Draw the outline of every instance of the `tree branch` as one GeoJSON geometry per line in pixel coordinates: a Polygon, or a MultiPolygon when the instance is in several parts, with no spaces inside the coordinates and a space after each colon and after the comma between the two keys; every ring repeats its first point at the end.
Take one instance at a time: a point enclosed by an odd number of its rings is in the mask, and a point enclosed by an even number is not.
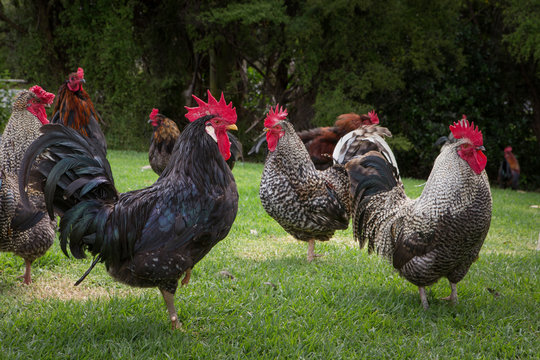
{"type": "Polygon", "coordinates": [[[0,11],[0,21],[3,21],[18,32],[25,35],[27,34],[27,30],[21,26],[15,23],[5,15],[5,14],[1,9],[0,11]]]}

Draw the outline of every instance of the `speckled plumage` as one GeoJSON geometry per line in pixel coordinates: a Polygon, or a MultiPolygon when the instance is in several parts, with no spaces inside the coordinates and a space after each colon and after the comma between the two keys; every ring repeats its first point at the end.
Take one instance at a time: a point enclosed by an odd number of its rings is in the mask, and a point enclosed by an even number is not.
{"type": "MultiPolygon", "coordinates": [[[[0,146],[0,167],[1,171],[0,206],[0,251],[13,253],[23,258],[27,265],[27,274],[25,274],[25,282],[30,282],[29,266],[36,259],[44,255],[53,243],[55,234],[55,223],[47,218],[43,218],[33,227],[24,231],[16,231],[12,229],[11,222],[14,217],[19,199],[18,178],[18,173],[24,153],[28,147],[40,134],[39,130],[42,125],[38,118],[27,110],[28,101],[35,97],[32,92],[24,90],[17,96],[12,108],[12,114],[5,129],[0,146]]],[[[34,207],[44,210],[43,195],[29,186],[30,200],[34,207]]]]}
{"type": "MultiPolygon", "coordinates": [[[[352,213],[355,239],[359,241],[362,247],[367,241],[369,253],[374,251],[392,261],[393,265],[403,277],[421,288],[421,298],[424,286],[432,285],[442,277],[446,277],[453,286],[453,294],[456,283],[462,280],[477,257],[490,226],[492,207],[492,201],[489,183],[485,170],[478,174],[458,155],[457,150],[467,140],[461,139],[444,145],[435,163],[421,196],[414,200],[407,197],[402,188],[393,181],[392,189],[381,187],[376,184],[383,179],[380,169],[385,167],[388,175],[392,170],[386,161],[371,154],[350,161],[347,165],[348,169],[366,168],[366,176],[362,179],[351,180],[351,192],[353,196],[353,208],[352,213]]],[[[428,302],[423,300],[424,308],[428,302]]]]}
{"type": "Polygon", "coordinates": [[[335,165],[324,171],[316,170],[304,145],[289,122],[284,121],[280,123],[284,130],[284,135],[280,138],[276,150],[268,153],[261,180],[260,189],[260,197],[263,208],[290,234],[299,240],[307,241],[314,239],[322,241],[329,240],[337,229],[344,229],[348,228],[350,202],[348,193],[349,183],[346,171],[341,165],[335,165]]]}

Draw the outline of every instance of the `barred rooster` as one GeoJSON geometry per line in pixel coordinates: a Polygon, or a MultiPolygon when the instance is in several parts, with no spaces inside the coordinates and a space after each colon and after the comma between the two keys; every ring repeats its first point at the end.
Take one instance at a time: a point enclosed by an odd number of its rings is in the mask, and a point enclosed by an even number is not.
{"type": "Polygon", "coordinates": [[[236,112],[231,103],[227,105],[222,95],[219,103],[208,91],[208,104],[194,96],[199,106],[188,110],[186,117],[191,121],[177,140],[168,166],[153,185],[144,189],[119,194],[115,188],[110,166],[103,153],[94,148],[87,139],[71,128],[58,125],[47,125],[42,128],[43,135],[30,146],[23,161],[20,183],[23,204],[26,210],[30,207],[24,190],[31,176],[44,189],[47,208],[50,218],[57,212],[60,216],[60,244],[66,256],[68,242],[72,256],[83,259],[87,250],[95,257],[92,266],[76,284],[81,282],[97,262],[104,262],[109,273],[115,279],[131,286],[144,287],[158,287],[164,298],[173,328],[181,327],[174,304],[174,296],[180,278],[183,274],[182,286],[189,282],[191,270],[219,241],[226,237],[236,216],[238,204],[238,194],[234,178],[225,161],[231,156],[227,130],[236,130],[236,112]],[[36,169],[31,172],[34,162],[36,169]],[[40,159],[40,154],[47,155],[40,159]]]}
{"type": "Polygon", "coordinates": [[[348,190],[349,186],[348,177],[344,167],[340,165],[335,165],[323,172],[316,169],[304,145],[294,130],[293,125],[286,121],[287,111],[277,105],[275,111],[271,108],[264,124],[267,132],[266,136],[269,152],[266,159],[260,185],[260,197],[263,208],[273,218],[290,234],[297,239],[308,242],[307,260],[311,262],[318,255],[314,253],[315,240],[326,241],[330,239],[336,230],[348,228],[350,203],[348,190]]]}
{"type": "Polygon", "coordinates": [[[149,121],[153,127],[153,131],[151,143],[149,151],[149,162],[153,171],[160,176],[168,163],[172,152],[177,139],[180,135],[180,132],[175,122],[167,117],[159,113],[158,109],[154,108],[149,116],[149,121]]]}
{"type": "Polygon", "coordinates": [[[499,185],[503,188],[510,187],[515,190],[518,188],[520,172],[520,167],[518,162],[516,158],[512,152],[512,147],[508,146],[504,149],[504,158],[501,162],[498,174],[498,181],[499,185]]]}
{"type": "MultiPolygon", "coordinates": [[[[32,262],[46,253],[53,243],[55,235],[55,222],[48,219],[41,219],[35,226],[23,231],[13,230],[12,221],[17,220],[15,215],[19,199],[18,172],[25,152],[30,145],[40,134],[39,130],[42,125],[48,123],[47,117],[44,106],[48,106],[52,103],[55,96],[36,85],[28,90],[24,90],[17,95],[12,107],[12,114],[5,129],[0,147],[0,251],[7,252],[12,252],[24,259],[26,268],[23,277],[24,284],[32,283],[31,272],[32,262]]],[[[34,207],[44,210],[43,195],[35,189],[33,185],[29,187],[30,200],[34,207]]]]}
{"type": "Polygon", "coordinates": [[[83,83],[85,83],[83,69],[79,67],[77,72],[69,74],[64,84],[61,85],[58,94],[56,104],[54,108],[51,123],[59,123],[74,129],[84,136],[88,138],[92,144],[106,154],[107,148],[105,137],[100,126],[101,119],[96,111],[88,93],[83,88],[83,83]]]}
{"type": "Polygon", "coordinates": [[[464,118],[450,127],[453,137],[442,148],[420,197],[413,200],[408,198],[397,182],[391,164],[378,152],[370,152],[347,163],[351,185],[353,229],[355,238],[362,248],[368,241],[368,251],[377,253],[389,259],[402,276],[419,287],[420,296],[423,307],[427,309],[429,305],[424,288],[444,277],[448,278],[452,293],[444,300],[457,301],[457,283],[462,280],[477,257],[489,229],[492,210],[492,200],[489,183],[485,170],[487,160],[484,154],[482,133],[464,118]]]}

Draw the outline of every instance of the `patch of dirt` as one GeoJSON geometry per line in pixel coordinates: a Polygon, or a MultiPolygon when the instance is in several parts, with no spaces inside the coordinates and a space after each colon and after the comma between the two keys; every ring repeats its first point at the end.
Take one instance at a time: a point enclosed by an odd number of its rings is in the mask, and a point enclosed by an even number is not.
{"type": "Polygon", "coordinates": [[[141,293],[145,289],[133,288],[118,284],[105,284],[101,286],[93,284],[85,284],[84,282],[77,286],[73,286],[76,280],[62,275],[54,275],[50,278],[38,277],[33,279],[33,283],[29,285],[25,285],[21,283],[13,287],[7,291],[12,296],[28,299],[37,299],[41,300],[48,299],[56,299],[64,301],[74,300],[79,301],[84,301],[102,298],[123,297],[141,293]]]}

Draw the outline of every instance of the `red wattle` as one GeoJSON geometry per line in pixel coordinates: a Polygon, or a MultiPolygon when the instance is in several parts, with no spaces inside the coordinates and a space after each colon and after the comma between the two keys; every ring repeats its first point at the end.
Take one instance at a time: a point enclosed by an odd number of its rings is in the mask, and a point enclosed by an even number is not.
{"type": "Polygon", "coordinates": [[[44,105],[39,104],[32,104],[26,109],[38,118],[43,125],[48,124],[49,122],[47,118],[47,116],[44,105]]]}
{"type": "Polygon", "coordinates": [[[215,130],[217,141],[218,147],[220,152],[226,161],[229,159],[231,155],[230,150],[230,141],[228,137],[227,132],[223,129],[219,129],[215,130]]]}

